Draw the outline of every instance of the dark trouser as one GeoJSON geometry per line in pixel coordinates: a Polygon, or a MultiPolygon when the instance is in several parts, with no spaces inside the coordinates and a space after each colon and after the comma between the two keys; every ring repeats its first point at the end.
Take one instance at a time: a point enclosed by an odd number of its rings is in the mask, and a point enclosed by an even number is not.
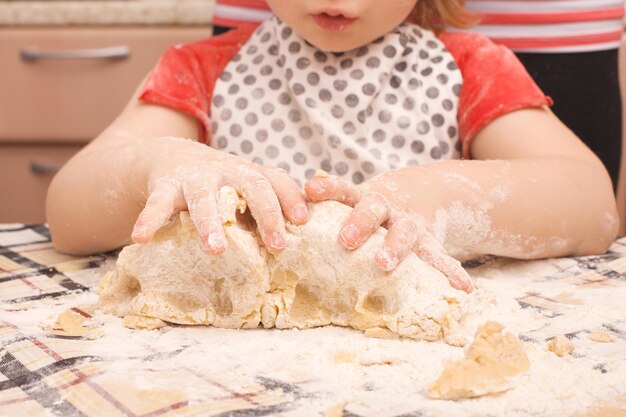
{"type": "Polygon", "coordinates": [[[213,35],[219,35],[223,33],[227,32],[233,28],[230,27],[213,25],[213,35]]]}
{"type": "Polygon", "coordinates": [[[622,121],[621,100],[618,73],[618,50],[577,53],[557,53],[553,54],[519,53],[517,55],[544,93],[552,97],[555,103],[551,110],[595,152],[605,165],[611,177],[615,189],[619,173],[622,135],[622,121]]]}

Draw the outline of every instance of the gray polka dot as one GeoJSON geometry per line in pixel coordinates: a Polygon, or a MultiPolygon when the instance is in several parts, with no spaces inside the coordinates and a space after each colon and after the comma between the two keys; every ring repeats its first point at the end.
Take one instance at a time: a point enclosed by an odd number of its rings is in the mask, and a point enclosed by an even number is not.
{"type": "Polygon", "coordinates": [[[343,161],[340,161],[335,164],[335,172],[339,175],[344,175],[348,172],[349,168],[348,164],[347,163],[343,161]]]}
{"type": "Polygon", "coordinates": [[[370,154],[375,158],[380,160],[382,155],[380,150],[376,148],[373,148],[369,150],[370,154]]]}
{"type": "Polygon", "coordinates": [[[274,44],[275,45],[271,45],[268,49],[268,53],[273,56],[277,56],[278,54],[278,46],[274,44]]]}
{"type": "Polygon", "coordinates": [[[271,81],[270,79],[269,85],[270,89],[274,90],[278,90],[282,85],[282,81],[278,79],[272,79],[271,81]]]}
{"type": "Polygon", "coordinates": [[[394,75],[390,80],[390,86],[395,89],[399,88],[402,82],[401,78],[397,76],[394,75]]]}
{"type": "Polygon", "coordinates": [[[281,36],[283,40],[287,39],[292,33],[292,29],[289,27],[284,27],[281,33],[281,36]]]}
{"type": "Polygon", "coordinates": [[[443,141],[439,141],[439,147],[441,151],[442,155],[443,155],[447,154],[450,149],[450,147],[449,143],[443,141]]]}
{"type": "Polygon", "coordinates": [[[352,159],[354,160],[358,158],[358,153],[355,149],[349,148],[348,148],[344,150],[344,154],[348,159],[352,159]]]}
{"type": "Polygon", "coordinates": [[[315,86],[319,84],[320,78],[319,74],[315,73],[316,72],[312,72],[307,75],[307,81],[311,86],[315,86]]]}
{"type": "Polygon", "coordinates": [[[323,159],[320,165],[322,170],[327,171],[325,172],[330,172],[332,169],[331,161],[328,159],[323,159]]]}
{"type": "Polygon", "coordinates": [[[291,68],[287,68],[285,71],[285,78],[288,82],[289,81],[293,78],[293,70],[291,68]]]}
{"type": "Polygon", "coordinates": [[[391,58],[392,58],[396,55],[397,51],[395,47],[391,45],[388,45],[383,49],[383,53],[386,57],[391,58]]]}
{"type": "Polygon", "coordinates": [[[382,129],[378,129],[374,131],[373,136],[373,140],[378,143],[379,143],[383,142],[386,138],[386,133],[382,129]]]}
{"type": "Polygon", "coordinates": [[[235,101],[235,107],[240,110],[242,110],[246,109],[248,105],[248,100],[242,96],[235,101]]]}
{"type": "Polygon", "coordinates": [[[298,152],[294,154],[293,159],[294,162],[299,165],[304,165],[307,161],[307,159],[305,155],[301,152],[298,152]]]}
{"type": "Polygon", "coordinates": [[[265,55],[260,54],[254,57],[252,62],[256,65],[260,65],[263,61],[265,57],[265,55]]]}
{"type": "Polygon", "coordinates": [[[293,123],[297,123],[301,121],[301,116],[302,118],[300,111],[295,109],[291,109],[293,110],[290,110],[288,116],[289,120],[293,122],[293,123]]]}
{"type": "Polygon", "coordinates": [[[221,107],[224,103],[224,98],[223,96],[218,94],[213,97],[213,105],[217,108],[221,107]]]}
{"type": "Polygon", "coordinates": [[[459,84],[455,84],[452,89],[454,94],[458,97],[460,96],[461,90],[461,85],[459,84]]]}
{"type": "Polygon", "coordinates": [[[343,132],[348,135],[354,135],[352,134],[356,133],[356,126],[351,121],[347,121],[349,122],[344,123],[343,128],[343,132]]]}
{"type": "Polygon", "coordinates": [[[325,66],[323,70],[326,74],[331,75],[336,75],[337,73],[337,69],[331,66],[325,66]]]}
{"type": "Polygon", "coordinates": [[[331,100],[332,99],[332,95],[330,91],[326,89],[322,89],[319,93],[319,97],[322,102],[327,102],[331,100]]]}
{"type": "Polygon", "coordinates": [[[323,148],[321,144],[317,142],[313,142],[310,147],[310,151],[313,156],[320,156],[323,152],[323,148]]]}
{"type": "Polygon", "coordinates": [[[435,87],[431,87],[427,89],[426,92],[427,97],[432,98],[437,98],[439,95],[439,90],[435,87]]]}
{"type": "Polygon", "coordinates": [[[211,122],[211,133],[214,135],[216,133],[218,126],[219,125],[215,122],[211,122]]]}
{"type": "Polygon", "coordinates": [[[263,165],[263,159],[262,159],[259,157],[255,157],[251,160],[255,163],[259,165],[263,165]]]}
{"type": "Polygon", "coordinates": [[[428,59],[429,57],[429,53],[425,50],[420,50],[419,53],[419,58],[422,59],[428,59]]]}
{"type": "Polygon", "coordinates": [[[339,137],[335,135],[330,135],[328,138],[328,144],[331,148],[335,149],[339,147],[341,143],[341,141],[339,137]]]}
{"type": "Polygon", "coordinates": [[[340,67],[343,69],[347,69],[353,66],[353,60],[350,58],[348,58],[343,60],[340,63],[340,67]]]}
{"type": "Polygon", "coordinates": [[[278,132],[282,132],[285,128],[285,122],[281,119],[275,119],[271,121],[271,126],[274,131],[278,132]]]}
{"type": "Polygon", "coordinates": [[[305,178],[308,180],[312,179],[315,174],[316,171],[312,169],[307,169],[305,172],[305,178]]]}
{"type": "Polygon", "coordinates": [[[270,75],[273,71],[273,70],[272,66],[268,65],[264,65],[260,70],[260,74],[264,76],[266,76],[270,75]]]}
{"type": "Polygon", "coordinates": [[[281,162],[277,164],[277,167],[284,170],[288,173],[292,170],[291,169],[290,165],[285,162],[281,162]]]}
{"type": "Polygon", "coordinates": [[[391,154],[387,156],[387,162],[389,166],[390,169],[394,169],[398,168],[399,162],[400,164],[400,159],[398,155],[394,154],[391,154]]]}
{"type": "Polygon", "coordinates": [[[290,95],[286,92],[282,92],[279,96],[278,99],[279,103],[283,105],[287,105],[291,104],[292,99],[291,99],[290,95]]]}
{"type": "Polygon", "coordinates": [[[398,99],[396,95],[391,93],[386,93],[384,99],[387,104],[393,105],[397,103],[398,99]]]}
{"type": "Polygon", "coordinates": [[[304,93],[305,91],[305,87],[300,83],[294,83],[292,87],[292,89],[295,95],[300,95],[304,93]]]}
{"type": "Polygon", "coordinates": [[[410,97],[406,97],[402,105],[405,110],[410,111],[414,109],[416,103],[414,98],[410,97]]]}
{"type": "Polygon", "coordinates": [[[223,121],[229,121],[232,116],[232,112],[230,109],[226,108],[220,114],[220,119],[223,121]]]}
{"type": "Polygon", "coordinates": [[[216,141],[218,150],[219,149],[223,149],[227,147],[228,143],[227,139],[223,136],[219,136],[216,141]]]}
{"type": "Polygon", "coordinates": [[[333,83],[334,88],[339,91],[343,91],[347,86],[348,85],[347,81],[343,80],[335,80],[333,83]]]}
{"type": "Polygon", "coordinates": [[[310,98],[306,98],[305,101],[306,106],[310,108],[315,108],[317,107],[317,103],[314,99],[310,98]]]}
{"type": "Polygon", "coordinates": [[[359,100],[357,95],[353,94],[348,94],[346,97],[345,101],[347,106],[352,108],[356,107],[359,103],[359,100]]]}
{"type": "Polygon", "coordinates": [[[265,150],[265,155],[269,158],[273,159],[277,157],[279,153],[279,148],[273,145],[269,145],[265,150]]]}
{"type": "Polygon", "coordinates": [[[445,59],[441,56],[435,56],[437,57],[433,57],[430,61],[433,63],[438,64],[440,63],[445,59]]]}
{"type": "Polygon", "coordinates": [[[375,85],[371,83],[367,83],[363,85],[362,90],[363,93],[368,96],[371,96],[375,93],[376,89],[375,85]]]}
{"type": "Polygon", "coordinates": [[[411,78],[408,83],[409,90],[414,90],[420,87],[421,85],[421,81],[415,78],[411,78]]]}
{"type": "Polygon", "coordinates": [[[270,40],[271,36],[271,34],[266,32],[261,36],[261,40],[264,44],[265,43],[270,40]]]}
{"type": "Polygon", "coordinates": [[[306,69],[310,64],[310,59],[306,58],[307,57],[302,57],[297,60],[296,65],[298,69],[306,69]]]}
{"type": "Polygon", "coordinates": [[[300,137],[306,140],[311,138],[313,134],[313,132],[311,128],[307,126],[306,126],[299,128],[299,133],[300,137]]]}
{"type": "Polygon", "coordinates": [[[338,119],[344,116],[344,109],[337,105],[334,105],[331,110],[331,112],[332,116],[338,119]]]}
{"type": "Polygon", "coordinates": [[[275,110],[275,108],[273,104],[269,103],[264,103],[261,108],[263,114],[266,115],[272,115],[275,110]]]}
{"type": "Polygon", "coordinates": [[[454,139],[456,137],[457,133],[457,128],[453,126],[450,126],[447,131],[447,133],[450,139],[454,139]]]}
{"type": "Polygon", "coordinates": [[[357,185],[361,184],[365,179],[364,175],[360,171],[356,171],[358,172],[353,173],[352,178],[353,183],[357,185]]]}
{"type": "Polygon", "coordinates": [[[442,103],[442,106],[445,110],[450,111],[453,109],[454,105],[452,101],[448,99],[444,99],[442,103]]]}
{"type": "Polygon", "coordinates": [[[374,164],[373,163],[369,161],[366,161],[361,164],[363,171],[364,171],[369,174],[370,174],[374,173],[376,169],[374,164]]]}
{"type": "Polygon", "coordinates": [[[366,137],[360,137],[358,138],[357,138],[355,142],[360,146],[364,148],[367,147],[368,142],[366,137]]]}
{"type": "Polygon", "coordinates": [[[282,137],[282,144],[287,148],[291,148],[295,147],[296,141],[296,140],[293,136],[289,135],[282,137]]]}
{"type": "Polygon", "coordinates": [[[294,54],[299,52],[301,50],[301,46],[300,43],[294,41],[290,43],[288,48],[289,52],[294,54]]]}
{"type": "Polygon", "coordinates": [[[430,125],[429,123],[425,121],[422,121],[418,123],[417,127],[417,131],[418,133],[423,135],[428,133],[430,130],[430,125]]]}
{"type": "Polygon", "coordinates": [[[248,154],[252,152],[253,148],[253,144],[249,140],[245,140],[241,142],[241,149],[243,153],[248,154]]]}
{"type": "Polygon", "coordinates": [[[432,124],[436,127],[440,127],[444,125],[445,120],[442,114],[436,114],[432,116],[431,120],[432,124]]]}
{"type": "Polygon", "coordinates": [[[369,51],[369,48],[366,46],[362,46],[357,49],[356,54],[357,57],[361,57],[367,55],[369,51]]]}
{"type": "Polygon", "coordinates": [[[454,71],[458,69],[456,62],[452,61],[451,61],[447,64],[447,68],[452,71],[454,71]]]}
{"type": "Polygon", "coordinates": [[[249,68],[248,67],[246,64],[238,64],[236,68],[236,72],[240,73],[244,73],[248,71],[249,68]]]}
{"type": "Polygon", "coordinates": [[[433,147],[430,152],[431,157],[434,159],[440,159],[442,155],[441,151],[439,147],[433,147]]]}
{"type": "Polygon", "coordinates": [[[411,149],[414,153],[419,154],[423,152],[425,148],[425,146],[423,142],[419,140],[416,140],[411,143],[411,149]]]}
{"type": "Polygon", "coordinates": [[[249,85],[251,85],[255,83],[256,81],[256,77],[253,75],[249,75],[244,78],[244,84],[249,85]]]}
{"type": "Polygon", "coordinates": [[[251,45],[247,47],[246,52],[248,54],[252,55],[257,53],[258,51],[258,49],[256,45],[251,45]]]}
{"type": "Polygon", "coordinates": [[[324,53],[320,51],[316,51],[314,55],[314,59],[315,58],[317,62],[323,63],[327,61],[327,55],[324,53]]]}
{"type": "Polygon", "coordinates": [[[267,131],[265,129],[261,129],[257,131],[255,135],[257,141],[261,143],[267,141],[268,137],[269,136],[267,131]]]}
{"type": "Polygon", "coordinates": [[[409,127],[411,123],[411,121],[409,117],[402,115],[404,116],[400,116],[397,120],[397,126],[402,129],[405,129],[409,127]]]}
{"type": "Polygon", "coordinates": [[[392,141],[391,142],[393,147],[397,149],[402,148],[405,144],[406,140],[404,136],[400,135],[395,135],[392,139],[392,141]]]}
{"type": "Polygon", "coordinates": [[[391,112],[385,109],[381,111],[380,111],[378,115],[378,117],[379,121],[383,123],[387,123],[391,120],[392,116],[391,112]]]}
{"type": "Polygon", "coordinates": [[[352,71],[351,70],[350,77],[355,80],[360,80],[364,77],[364,73],[363,70],[359,69],[356,69],[352,71]]]}
{"type": "Polygon", "coordinates": [[[230,134],[234,137],[236,137],[240,136],[242,132],[242,128],[241,125],[237,124],[232,124],[229,130],[230,134]]]}
{"type": "Polygon", "coordinates": [[[433,69],[430,67],[428,67],[426,68],[419,73],[423,76],[428,76],[433,73],[433,69]]]}
{"type": "Polygon", "coordinates": [[[441,74],[436,77],[436,78],[439,83],[443,85],[445,85],[449,80],[449,79],[448,75],[444,74],[441,74]]]}
{"type": "Polygon", "coordinates": [[[252,92],[252,98],[257,99],[257,100],[263,98],[265,94],[265,93],[264,89],[260,88],[255,88],[252,92]]]}
{"type": "Polygon", "coordinates": [[[229,81],[232,79],[232,75],[231,73],[227,71],[223,71],[220,76],[220,80],[225,81],[229,81]]]}
{"type": "Polygon", "coordinates": [[[233,95],[239,92],[240,87],[236,84],[234,84],[229,87],[228,92],[229,94],[233,95]]]}
{"type": "Polygon", "coordinates": [[[254,113],[248,113],[245,117],[245,122],[250,126],[255,126],[258,121],[258,116],[254,113]]]}
{"type": "Polygon", "coordinates": [[[429,112],[429,107],[427,103],[422,103],[420,107],[421,112],[425,114],[428,114],[429,112]]]}
{"type": "Polygon", "coordinates": [[[402,72],[405,71],[408,65],[406,61],[402,61],[402,62],[397,63],[394,67],[396,71],[402,72]]]}
{"type": "Polygon", "coordinates": [[[371,57],[366,60],[366,66],[373,69],[379,67],[381,62],[379,58],[375,57],[371,57]]]}
{"type": "Polygon", "coordinates": [[[362,110],[357,113],[357,119],[360,123],[364,124],[367,119],[367,115],[366,112],[362,110]]]}

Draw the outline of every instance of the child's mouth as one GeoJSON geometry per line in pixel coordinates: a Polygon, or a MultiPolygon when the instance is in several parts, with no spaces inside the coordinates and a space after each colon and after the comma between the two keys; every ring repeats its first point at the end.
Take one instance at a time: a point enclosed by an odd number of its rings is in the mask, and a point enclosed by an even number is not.
{"type": "Polygon", "coordinates": [[[344,30],[354,22],[356,18],[347,17],[341,14],[331,14],[324,12],[312,14],[314,20],[317,25],[324,29],[338,31],[344,30]]]}

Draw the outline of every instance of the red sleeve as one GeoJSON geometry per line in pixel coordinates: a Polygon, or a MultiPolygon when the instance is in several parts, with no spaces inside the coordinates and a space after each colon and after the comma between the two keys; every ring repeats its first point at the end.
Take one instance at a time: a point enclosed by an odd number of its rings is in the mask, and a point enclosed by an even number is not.
{"type": "Polygon", "coordinates": [[[552,105],[552,100],[543,94],[516,56],[509,49],[495,44],[484,36],[471,33],[444,33],[440,38],[454,58],[462,74],[463,80],[460,96],[458,115],[459,129],[463,158],[469,158],[471,141],[488,124],[500,116],[520,109],[548,105],[552,105]]]}
{"type": "Polygon", "coordinates": [[[165,106],[193,115],[199,122],[199,137],[202,142],[209,143],[211,130],[209,118],[210,106],[214,86],[218,78],[228,63],[252,34],[256,27],[248,25],[222,35],[191,43],[179,45],[169,48],[160,59],[150,75],[139,97],[143,102],[165,106]]]}

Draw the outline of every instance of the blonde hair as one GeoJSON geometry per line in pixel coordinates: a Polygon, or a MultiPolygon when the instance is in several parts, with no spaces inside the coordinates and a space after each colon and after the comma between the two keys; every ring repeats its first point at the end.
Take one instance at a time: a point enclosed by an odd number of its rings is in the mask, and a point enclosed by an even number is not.
{"type": "Polygon", "coordinates": [[[468,28],[478,23],[481,16],[465,9],[465,0],[418,0],[417,4],[409,16],[408,20],[434,32],[438,34],[446,30],[446,26],[450,25],[459,28],[468,28]]]}

